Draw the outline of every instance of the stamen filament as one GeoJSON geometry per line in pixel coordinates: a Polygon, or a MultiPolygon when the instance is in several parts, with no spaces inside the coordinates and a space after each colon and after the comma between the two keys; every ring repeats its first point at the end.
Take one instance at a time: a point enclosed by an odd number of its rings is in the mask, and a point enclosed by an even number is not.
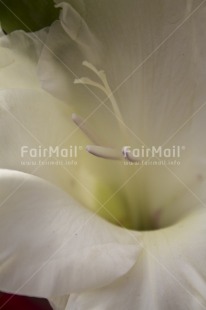
{"type": "Polygon", "coordinates": [[[74,80],[74,84],[80,84],[93,86],[98,88],[102,91],[105,92],[105,91],[104,87],[100,84],[96,82],[95,82],[90,79],[86,77],[82,77],[84,78],[76,79],[74,80]]]}
{"type": "Polygon", "coordinates": [[[122,158],[121,153],[120,151],[112,148],[105,147],[93,145],[88,145],[86,148],[87,151],[92,154],[98,157],[105,158],[103,159],[120,160],[122,158]]]}
{"type": "Polygon", "coordinates": [[[97,75],[99,76],[101,71],[102,73],[104,71],[102,71],[97,70],[95,66],[87,61],[83,61],[83,63],[82,64],[86,67],[90,69],[92,71],[97,75]]]}
{"type": "Polygon", "coordinates": [[[75,79],[74,82],[76,84],[82,84],[91,86],[95,87],[99,89],[106,94],[107,97],[110,101],[111,102],[114,113],[119,124],[120,129],[122,132],[125,139],[127,140],[128,136],[127,138],[126,126],[122,117],[120,110],[113,94],[109,86],[106,76],[105,72],[102,70],[97,70],[94,65],[93,65],[87,61],[84,61],[82,64],[96,74],[99,78],[102,83],[96,82],[86,77],[81,78],[79,79],[75,79]]]}
{"type": "MultiPolygon", "coordinates": [[[[102,70],[97,70],[94,65],[86,61],[84,61],[83,64],[85,66],[93,71],[99,77],[102,82],[104,86],[104,87],[100,84],[98,83],[92,82],[95,83],[92,85],[100,88],[107,96],[110,101],[111,101],[114,112],[119,121],[120,119],[121,121],[121,123],[124,124],[124,122],[118,106],[110,88],[104,71],[102,70]],[[98,85],[94,85],[94,84],[99,84],[98,85]]],[[[89,84],[91,85],[93,84],[89,84]]]]}
{"type": "Polygon", "coordinates": [[[112,105],[114,112],[116,116],[116,118],[117,118],[121,128],[122,128],[122,125],[126,126],[125,125],[125,124],[123,120],[122,116],[116,101],[110,88],[106,78],[105,73],[102,78],[103,83],[105,87],[105,93],[110,101],[112,105]]]}

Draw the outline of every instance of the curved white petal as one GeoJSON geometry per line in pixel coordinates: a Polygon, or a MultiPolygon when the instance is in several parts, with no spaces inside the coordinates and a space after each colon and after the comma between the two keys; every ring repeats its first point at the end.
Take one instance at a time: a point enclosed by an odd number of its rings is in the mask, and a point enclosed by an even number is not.
{"type": "MultiPolygon", "coordinates": [[[[63,149],[69,150],[71,146],[81,146],[81,142],[85,143],[83,138],[80,140],[75,132],[76,127],[72,124],[71,117],[71,110],[64,104],[45,92],[39,89],[20,89],[16,90],[4,90],[0,91],[0,106],[1,116],[0,129],[1,159],[1,168],[5,168],[19,170],[28,173],[35,174],[51,182],[65,190],[71,190],[72,176],[63,167],[73,170],[65,164],[69,162],[75,158],[62,157],[60,152],[63,149]],[[52,157],[50,159],[49,153],[37,152],[45,149],[49,150],[49,148],[59,148],[59,153],[51,152],[52,157]]],[[[75,172],[80,171],[76,166],[75,172]]]]}
{"type": "MultiPolygon", "coordinates": [[[[128,185],[127,198],[132,209],[136,209],[135,219],[139,218],[138,213],[137,203],[142,204],[141,198],[144,191],[148,192],[149,208],[156,211],[175,199],[181,192],[183,187],[181,181],[189,188],[196,183],[201,170],[205,168],[204,159],[206,154],[202,134],[205,130],[206,107],[205,102],[205,86],[206,76],[202,66],[206,52],[206,46],[202,37],[206,12],[205,4],[198,0],[194,1],[171,1],[158,0],[152,1],[117,1],[101,0],[97,3],[93,1],[80,1],[77,6],[74,1],[56,1],[62,8],[60,20],[51,27],[46,43],[50,50],[45,47],[40,57],[39,72],[43,87],[57,97],[69,103],[75,110],[88,119],[88,123],[94,128],[98,128],[97,136],[104,139],[109,146],[131,145],[135,148],[140,148],[145,144],[150,147],[163,145],[165,147],[182,146],[187,149],[181,153],[180,166],[176,164],[171,168],[174,176],[164,168],[154,167],[146,167],[146,173],[138,173],[128,185]],[[104,69],[110,88],[116,91],[114,95],[128,129],[128,135],[123,135],[118,125],[117,119],[111,112],[111,104],[108,100],[104,102],[105,94],[93,87],[73,83],[76,78],[87,77],[97,82],[100,78],[81,64],[85,59],[100,69],[104,69]]],[[[131,175],[126,166],[124,180],[131,175]]]]}
{"type": "MultiPolygon", "coordinates": [[[[118,162],[109,162],[102,160],[104,165],[99,165],[99,160],[90,155],[86,151],[86,146],[88,141],[71,120],[72,111],[70,107],[44,91],[39,89],[18,89],[14,90],[4,90],[0,91],[0,146],[1,168],[13,169],[36,175],[47,180],[61,188],[79,200],[83,205],[95,210],[118,190],[124,180],[119,178],[121,166],[118,162]],[[52,152],[52,157],[48,158],[50,147],[58,152],[52,152]],[[68,150],[68,156],[63,154],[68,150]],[[46,150],[45,157],[43,152],[44,148],[46,150]],[[113,171],[112,176],[108,171],[113,171]]],[[[128,218],[128,212],[125,200],[124,195],[117,195],[105,206],[111,213],[113,209],[117,209],[116,216],[123,223],[122,218],[128,218]]],[[[116,220],[106,212],[101,211],[112,221],[116,220]]]]}
{"type": "MultiPolygon", "coordinates": [[[[180,166],[176,164],[171,167],[174,176],[164,168],[154,167],[146,167],[146,173],[138,173],[134,183],[128,185],[128,194],[127,199],[136,206],[137,202],[143,191],[140,186],[145,187],[149,198],[149,207],[155,210],[164,206],[181,194],[183,187],[181,181],[190,189],[196,183],[201,171],[205,170],[205,159],[206,153],[203,134],[205,130],[206,107],[205,102],[206,95],[205,88],[206,76],[204,68],[206,49],[204,37],[204,24],[206,13],[206,4],[198,0],[194,1],[171,1],[148,1],[116,1],[102,0],[97,3],[93,1],[80,1],[78,7],[74,1],[55,1],[63,8],[60,21],[54,24],[51,28],[47,39],[47,43],[52,53],[45,48],[40,58],[40,75],[43,87],[56,96],[75,105],[74,109],[84,116],[89,116],[88,121],[93,128],[98,128],[97,134],[111,146],[124,143],[138,148],[145,144],[150,147],[164,145],[164,147],[182,146],[187,149],[181,153],[180,166]],[[113,91],[122,84],[114,95],[129,131],[127,138],[123,138],[116,119],[101,102],[106,97],[94,88],[73,84],[74,79],[86,76],[93,80],[98,81],[98,77],[81,64],[84,59],[96,65],[97,69],[104,69],[110,86],[113,91]],[[90,118],[92,111],[96,112],[90,118]],[[101,108],[95,110],[101,104],[101,108]]],[[[111,108],[111,103],[107,101],[107,107],[111,108]]]]}
{"type": "Polygon", "coordinates": [[[112,225],[80,206],[62,191],[40,179],[20,172],[5,170],[0,170],[0,198],[1,202],[0,215],[0,266],[0,290],[27,295],[48,297],[68,294],[101,287],[107,285],[123,275],[134,265],[141,247],[127,231],[112,225]]]}
{"type": "Polygon", "coordinates": [[[92,309],[105,310],[117,309],[122,310],[128,309],[129,310],[156,310],[175,309],[180,310],[184,309],[193,310],[203,310],[206,306],[206,298],[205,294],[206,288],[206,276],[205,263],[206,255],[205,236],[206,230],[205,225],[206,213],[204,209],[200,211],[192,213],[177,224],[168,228],[154,232],[144,233],[144,240],[143,245],[144,249],[138,257],[136,265],[130,270],[128,274],[107,287],[91,292],[86,292],[83,294],[71,294],[66,310],[88,310],[92,309]]]}
{"type": "Polygon", "coordinates": [[[22,31],[16,31],[6,36],[0,32],[0,89],[8,88],[10,89],[21,88],[25,89],[30,88],[34,89],[39,87],[40,85],[38,80],[36,68],[43,44],[47,35],[47,31],[44,29],[38,32],[29,34],[22,31]]]}
{"type": "MultiPolygon", "coordinates": [[[[41,55],[39,71],[43,87],[56,96],[66,101],[70,98],[75,105],[77,110],[81,110],[84,115],[88,115],[106,97],[94,88],[88,89],[81,85],[72,85],[74,79],[86,76],[98,80],[91,72],[82,67],[82,61],[87,60],[105,71],[112,91],[118,88],[115,96],[126,123],[133,132],[147,144],[156,144],[163,143],[173,135],[178,128],[191,117],[202,104],[205,96],[205,90],[204,86],[206,77],[201,65],[204,61],[205,45],[201,35],[206,10],[204,5],[200,6],[201,1],[181,1],[176,0],[172,2],[163,0],[147,1],[116,1],[102,0],[97,3],[93,1],[81,1],[78,8],[72,0],[59,4],[63,9],[60,22],[56,22],[51,28],[47,40],[50,52],[46,47],[41,55]],[[160,119],[160,114],[165,116],[160,119]]],[[[103,133],[104,125],[102,119],[107,110],[103,109],[94,114],[99,121],[99,131],[103,133]]],[[[107,137],[110,143],[115,140],[111,132],[111,138],[107,137]]],[[[139,141],[133,137],[133,141],[136,145],[139,141]]],[[[114,127],[115,121],[110,125],[114,127]]]]}
{"type": "Polygon", "coordinates": [[[49,302],[51,305],[53,310],[65,310],[66,306],[68,302],[69,296],[67,295],[63,296],[61,296],[49,298],[49,302]]]}

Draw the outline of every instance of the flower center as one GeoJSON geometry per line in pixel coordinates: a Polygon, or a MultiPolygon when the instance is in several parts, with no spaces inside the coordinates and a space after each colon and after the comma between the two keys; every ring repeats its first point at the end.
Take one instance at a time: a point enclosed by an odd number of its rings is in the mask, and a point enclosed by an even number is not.
{"type": "MultiPolygon", "coordinates": [[[[130,189],[129,187],[127,193],[120,191],[116,197],[110,203],[105,206],[108,212],[104,212],[105,208],[103,210],[100,215],[114,223],[135,230],[154,230],[166,227],[159,222],[162,215],[161,209],[157,208],[150,210],[145,203],[145,199],[141,199],[141,197],[147,197],[147,193],[145,191],[144,183],[135,178],[135,180],[130,189]],[[130,198],[132,199],[124,199],[124,195],[130,198]],[[111,217],[107,215],[111,213],[111,217]]],[[[96,134],[86,124],[83,118],[77,114],[73,114],[72,118],[74,122],[90,140],[93,143],[85,148],[89,153],[97,157],[130,163],[140,163],[141,159],[133,156],[130,148],[128,145],[118,149],[109,147],[109,146],[101,144],[100,140],[96,134]]],[[[87,77],[84,77],[79,79],[75,79],[74,84],[82,84],[90,87],[94,87],[99,89],[106,95],[110,102],[120,130],[120,133],[124,139],[124,141],[129,141],[127,129],[115,98],[110,88],[105,74],[103,70],[98,71],[93,65],[88,62],[84,61],[83,65],[93,72],[98,77],[99,81],[94,81],[87,77]]],[[[106,193],[113,194],[111,188],[107,187],[107,183],[97,185],[98,197],[106,193]]],[[[124,170],[124,180],[130,179],[132,169],[128,169],[128,165],[124,170]]]]}

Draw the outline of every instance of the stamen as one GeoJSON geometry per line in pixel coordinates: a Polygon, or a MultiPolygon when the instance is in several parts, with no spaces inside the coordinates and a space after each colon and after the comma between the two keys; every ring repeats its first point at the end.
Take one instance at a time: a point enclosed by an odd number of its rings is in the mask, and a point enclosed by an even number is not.
{"type": "Polygon", "coordinates": [[[87,61],[83,61],[83,63],[82,64],[86,67],[90,69],[92,71],[99,76],[102,71],[103,73],[102,69],[101,71],[97,70],[95,66],[87,61]]]}
{"type": "Polygon", "coordinates": [[[105,91],[104,87],[100,84],[96,82],[92,81],[92,80],[86,77],[82,77],[84,78],[76,79],[74,80],[74,84],[80,84],[93,86],[98,88],[104,92],[105,92],[105,91]]]}
{"type": "MultiPolygon", "coordinates": [[[[97,70],[95,66],[92,64],[86,61],[85,62],[84,60],[82,64],[86,67],[88,68],[96,74],[103,83],[104,86],[107,82],[106,75],[104,71],[105,70],[97,70]]],[[[104,91],[105,93],[105,88],[104,91]]]]}
{"type": "Polygon", "coordinates": [[[72,115],[72,119],[73,121],[83,132],[90,140],[92,142],[97,145],[101,144],[100,143],[100,140],[88,126],[86,126],[85,122],[82,117],[74,113],[72,115]]]}
{"type": "Polygon", "coordinates": [[[111,102],[114,113],[118,121],[120,129],[122,132],[125,138],[127,139],[126,126],[123,120],[122,116],[115,98],[109,86],[106,76],[105,72],[102,70],[97,70],[94,65],[93,65],[87,61],[83,61],[83,65],[89,69],[97,75],[102,83],[96,82],[86,77],[81,78],[79,79],[75,79],[74,82],[76,84],[82,84],[92,86],[98,88],[105,93],[107,97],[110,101],[111,102]]]}
{"type": "Polygon", "coordinates": [[[99,146],[93,145],[88,145],[86,148],[87,151],[92,154],[98,157],[105,158],[103,159],[120,160],[122,158],[121,153],[121,152],[115,149],[106,147],[99,146]]]}
{"type": "Polygon", "coordinates": [[[122,153],[125,159],[126,158],[128,161],[133,162],[140,162],[140,158],[134,157],[131,153],[131,152],[128,148],[128,146],[125,146],[124,148],[123,146],[122,153]]]}

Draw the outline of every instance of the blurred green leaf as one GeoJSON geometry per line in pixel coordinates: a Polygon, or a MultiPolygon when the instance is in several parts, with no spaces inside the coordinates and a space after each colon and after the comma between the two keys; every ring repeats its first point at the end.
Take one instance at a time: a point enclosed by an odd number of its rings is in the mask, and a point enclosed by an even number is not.
{"type": "Polygon", "coordinates": [[[59,9],[55,9],[53,0],[0,0],[0,20],[1,26],[6,33],[16,30],[21,29],[27,31],[27,32],[32,31],[36,31],[42,28],[50,25],[54,20],[58,19],[59,13],[59,9]]]}

